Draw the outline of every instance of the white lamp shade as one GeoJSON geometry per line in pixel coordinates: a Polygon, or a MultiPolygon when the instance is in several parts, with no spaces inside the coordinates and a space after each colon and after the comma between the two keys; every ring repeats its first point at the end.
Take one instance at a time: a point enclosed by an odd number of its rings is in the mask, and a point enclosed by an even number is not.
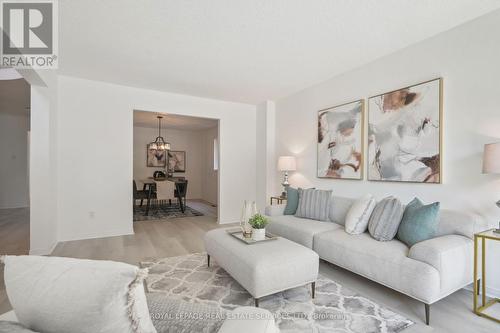
{"type": "Polygon", "coordinates": [[[278,170],[281,171],[295,171],[296,169],[296,160],[294,156],[280,156],[278,162],[278,170]]]}
{"type": "Polygon", "coordinates": [[[486,144],[484,149],[483,162],[483,173],[488,174],[500,174],[500,142],[498,143],[486,144]]]}

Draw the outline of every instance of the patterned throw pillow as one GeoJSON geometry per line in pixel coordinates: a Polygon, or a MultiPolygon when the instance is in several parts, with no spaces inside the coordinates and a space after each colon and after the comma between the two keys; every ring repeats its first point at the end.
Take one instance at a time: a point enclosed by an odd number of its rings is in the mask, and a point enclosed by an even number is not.
{"type": "Polygon", "coordinates": [[[407,205],[400,225],[397,234],[397,238],[410,247],[419,242],[433,238],[437,230],[438,224],[438,218],[440,206],[439,201],[429,205],[425,205],[417,198],[416,198],[407,205]]]}
{"type": "Polygon", "coordinates": [[[370,218],[368,228],[370,235],[375,239],[379,241],[391,241],[396,235],[404,213],[404,205],[396,198],[391,196],[384,199],[377,204],[370,218]]]}
{"type": "Polygon", "coordinates": [[[312,219],[322,221],[329,221],[329,206],[331,202],[332,190],[300,189],[299,190],[299,201],[297,210],[295,214],[296,218],[297,217],[312,219]]]}
{"type": "Polygon", "coordinates": [[[370,217],[376,204],[376,201],[373,196],[368,194],[363,197],[359,199],[352,205],[347,214],[345,224],[345,231],[350,234],[355,235],[364,233],[366,231],[370,217]]]}

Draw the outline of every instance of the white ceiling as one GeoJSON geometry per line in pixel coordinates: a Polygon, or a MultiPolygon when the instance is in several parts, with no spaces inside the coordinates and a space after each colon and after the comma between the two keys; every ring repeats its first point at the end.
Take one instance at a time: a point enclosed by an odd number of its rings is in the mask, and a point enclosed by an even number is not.
{"type": "Polygon", "coordinates": [[[166,129],[191,130],[196,131],[216,127],[218,124],[218,120],[205,118],[184,116],[172,114],[159,113],[144,111],[134,111],[134,126],[145,127],[158,128],[158,121],[157,116],[163,116],[162,123],[162,129],[166,129]]]}
{"type": "Polygon", "coordinates": [[[17,79],[13,80],[0,80],[0,113],[5,113],[17,115],[29,116],[30,98],[30,87],[28,83],[23,79],[17,79]]]}
{"type": "Polygon", "coordinates": [[[278,99],[432,36],[499,8],[500,0],[230,0],[193,1],[181,0],[151,0],[147,1],[127,0],[60,0],[60,69],[63,74],[139,87],[255,104],[267,100],[278,99]]]}

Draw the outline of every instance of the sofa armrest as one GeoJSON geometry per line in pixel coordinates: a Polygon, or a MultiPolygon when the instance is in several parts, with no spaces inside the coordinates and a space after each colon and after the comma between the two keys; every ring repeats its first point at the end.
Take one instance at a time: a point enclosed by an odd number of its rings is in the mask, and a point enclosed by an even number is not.
{"type": "Polygon", "coordinates": [[[273,205],[265,207],[265,215],[270,216],[275,216],[284,215],[284,210],[286,206],[286,204],[282,204],[278,205],[273,205]]]}
{"type": "Polygon", "coordinates": [[[440,273],[441,291],[445,292],[461,288],[472,282],[473,270],[473,241],[466,237],[458,235],[446,235],[420,242],[412,246],[409,251],[408,257],[428,264],[436,269],[440,273]]]}
{"type": "Polygon", "coordinates": [[[279,329],[277,329],[273,315],[268,310],[252,307],[239,307],[228,314],[227,319],[225,320],[218,333],[232,333],[236,332],[241,333],[279,333],[279,329]]]}
{"type": "Polygon", "coordinates": [[[475,215],[463,212],[452,210],[443,209],[440,213],[439,220],[438,229],[435,236],[456,235],[462,235],[473,240],[474,234],[488,229],[489,227],[485,220],[475,215]]]}

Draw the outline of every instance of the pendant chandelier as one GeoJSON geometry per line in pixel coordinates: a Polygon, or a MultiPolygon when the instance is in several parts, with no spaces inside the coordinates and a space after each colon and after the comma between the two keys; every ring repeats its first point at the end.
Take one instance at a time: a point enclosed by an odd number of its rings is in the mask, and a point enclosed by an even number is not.
{"type": "Polygon", "coordinates": [[[170,143],[165,141],[163,137],[161,135],[161,121],[163,117],[161,116],[157,116],[158,120],[158,137],[156,137],[155,141],[150,143],[149,147],[150,149],[159,150],[170,150],[170,143]]]}

